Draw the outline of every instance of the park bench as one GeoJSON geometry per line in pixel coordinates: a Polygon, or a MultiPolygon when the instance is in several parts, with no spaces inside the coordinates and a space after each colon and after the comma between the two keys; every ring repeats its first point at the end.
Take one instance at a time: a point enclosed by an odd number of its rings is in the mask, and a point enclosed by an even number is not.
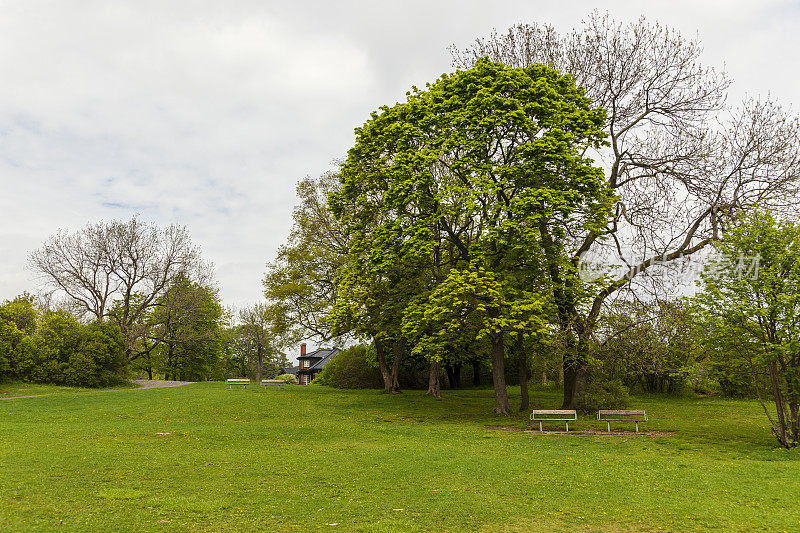
{"type": "Polygon", "coordinates": [[[229,389],[231,389],[233,385],[242,385],[246,388],[247,385],[250,384],[250,380],[246,378],[231,378],[226,380],[226,384],[230,385],[229,386],[229,389]]]}
{"type": "Polygon", "coordinates": [[[540,431],[543,431],[542,426],[542,421],[564,421],[566,425],[566,431],[569,432],[569,421],[573,421],[577,420],[577,412],[574,410],[538,410],[534,409],[529,417],[533,421],[539,421],[540,431]]]}
{"type": "Polygon", "coordinates": [[[647,416],[645,410],[599,410],[597,414],[597,420],[607,422],[607,428],[610,433],[610,421],[620,421],[635,422],[636,432],[638,433],[639,425],[638,427],[639,422],[647,421],[647,416]]]}
{"type": "Polygon", "coordinates": [[[265,389],[266,389],[268,385],[278,385],[278,388],[280,388],[286,383],[282,380],[272,379],[264,379],[260,382],[263,384],[265,389]]]}

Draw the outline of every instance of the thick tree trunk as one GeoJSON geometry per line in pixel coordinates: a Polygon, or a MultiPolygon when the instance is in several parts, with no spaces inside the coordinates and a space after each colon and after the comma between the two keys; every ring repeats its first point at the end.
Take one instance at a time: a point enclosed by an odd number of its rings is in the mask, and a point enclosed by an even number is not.
{"type": "Polygon", "coordinates": [[[505,360],[505,351],[503,334],[492,335],[492,369],[495,401],[493,411],[498,414],[508,414],[509,410],[508,396],[507,394],[504,364],[505,360]]]}
{"type": "Polygon", "coordinates": [[[437,398],[441,398],[440,387],[440,362],[436,361],[431,363],[428,384],[428,389],[426,394],[430,394],[437,398]]]}
{"type": "Polygon", "coordinates": [[[521,394],[520,412],[529,409],[530,403],[529,399],[528,382],[529,378],[528,371],[527,357],[523,354],[520,354],[519,361],[519,379],[521,394]]]}
{"type": "Polygon", "coordinates": [[[480,371],[480,362],[476,360],[472,361],[473,373],[473,386],[478,386],[481,384],[480,371]]]}
{"type": "Polygon", "coordinates": [[[405,343],[403,338],[400,342],[395,342],[392,347],[393,355],[393,360],[392,367],[389,368],[386,358],[386,347],[382,341],[375,340],[376,352],[380,370],[384,383],[386,393],[393,394],[400,392],[398,379],[400,363],[405,343]]]}
{"type": "Polygon", "coordinates": [[[564,360],[563,371],[564,369],[564,384],[562,409],[581,409],[585,401],[585,395],[589,374],[589,364],[588,343],[581,339],[572,347],[567,346],[567,355],[564,360]]]}
{"type": "Polygon", "coordinates": [[[461,388],[460,380],[461,370],[462,365],[460,364],[445,364],[445,368],[447,375],[450,388],[461,388]]]}
{"type": "Polygon", "coordinates": [[[406,343],[405,337],[401,337],[400,340],[393,343],[393,355],[394,357],[392,369],[392,375],[393,393],[401,393],[399,383],[399,374],[401,361],[405,351],[406,343]]]}

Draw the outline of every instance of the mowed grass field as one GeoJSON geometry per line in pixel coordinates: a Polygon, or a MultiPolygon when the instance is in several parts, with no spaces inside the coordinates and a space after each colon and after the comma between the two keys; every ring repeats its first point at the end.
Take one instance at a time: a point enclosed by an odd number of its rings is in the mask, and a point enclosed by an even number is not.
{"type": "MultiPolygon", "coordinates": [[[[156,531],[185,530],[303,531],[317,529],[356,531],[547,531],[557,529],[593,531],[800,530],[800,453],[778,449],[757,402],[713,398],[635,397],[631,407],[647,409],[650,420],[643,428],[677,433],[673,436],[563,436],[487,430],[486,425],[526,425],[527,413],[502,418],[491,414],[492,390],[445,391],[440,401],[413,390],[393,397],[374,391],[343,391],[314,386],[264,390],[261,386],[230,390],[222,383],[209,382],[168,389],[62,392],[38,398],[0,400],[0,530],[156,531]]],[[[534,392],[534,403],[545,409],[559,406],[556,392],[534,392]]],[[[602,428],[585,416],[574,429],[602,428]]]]}

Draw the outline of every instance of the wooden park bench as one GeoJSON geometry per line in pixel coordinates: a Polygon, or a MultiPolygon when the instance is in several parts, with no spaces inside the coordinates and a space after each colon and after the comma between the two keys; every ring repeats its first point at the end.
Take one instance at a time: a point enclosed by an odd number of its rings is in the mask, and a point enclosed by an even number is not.
{"type": "Polygon", "coordinates": [[[229,386],[229,390],[234,385],[242,385],[246,388],[247,385],[250,384],[250,380],[246,378],[230,378],[226,380],[226,384],[230,385],[229,386]]]}
{"type": "Polygon", "coordinates": [[[569,432],[569,421],[573,421],[577,420],[577,414],[576,410],[538,410],[534,409],[529,417],[533,421],[539,421],[540,431],[543,431],[542,426],[542,421],[564,421],[566,425],[566,431],[569,432]]]}
{"type": "Polygon", "coordinates": [[[268,385],[278,385],[278,388],[280,388],[286,383],[282,380],[274,379],[264,379],[260,382],[264,385],[265,390],[266,389],[268,385]]]}
{"type": "Polygon", "coordinates": [[[599,410],[597,414],[597,420],[607,422],[607,428],[610,433],[610,421],[620,421],[635,422],[636,432],[638,433],[639,428],[638,424],[641,422],[647,421],[647,416],[645,410],[599,410]]]}

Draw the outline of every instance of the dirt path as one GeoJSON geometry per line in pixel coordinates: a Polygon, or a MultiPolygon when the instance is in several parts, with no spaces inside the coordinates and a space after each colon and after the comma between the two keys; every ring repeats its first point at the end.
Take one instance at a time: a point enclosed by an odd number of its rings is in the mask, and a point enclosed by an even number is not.
{"type": "Polygon", "coordinates": [[[663,437],[676,435],[678,433],[671,431],[644,431],[636,432],[617,430],[610,432],[595,429],[573,430],[568,432],[564,431],[540,431],[537,429],[524,429],[514,426],[486,426],[487,430],[514,432],[520,432],[535,435],[554,435],[577,436],[585,435],[600,436],[636,436],[663,437]]]}
{"type": "MultiPolygon", "coordinates": [[[[194,383],[196,382],[180,381],[141,380],[131,380],[131,382],[139,386],[133,389],[118,388],[114,389],[101,389],[84,391],[80,391],[77,393],[92,392],[102,392],[126,390],[138,390],[158,388],[177,387],[194,383]]],[[[0,396],[0,400],[18,399],[27,398],[33,398],[54,395],[63,393],[49,393],[45,394],[28,395],[10,396],[0,396]]]]}

